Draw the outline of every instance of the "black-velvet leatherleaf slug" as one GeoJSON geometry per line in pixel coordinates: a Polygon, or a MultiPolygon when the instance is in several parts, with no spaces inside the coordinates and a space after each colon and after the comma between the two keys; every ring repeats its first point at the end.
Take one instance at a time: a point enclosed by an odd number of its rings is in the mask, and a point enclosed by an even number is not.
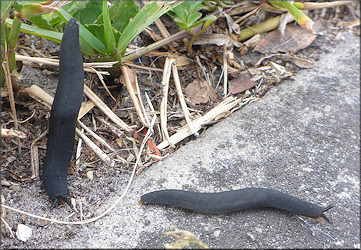
{"type": "Polygon", "coordinates": [[[292,196],[275,190],[263,188],[247,188],[243,189],[214,193],[202,193],[189,191],[175,190],[163,190],[151,192],[141,196],[141,201],[146,204],[162,204],[181,208],[204,214],[217,214],[233,212],[247,209],[268,208],[273,208],[283,210],[308,217],[320,220],[322,218],[329,222],[328,218],[323,213],[333,207],[329,206],[324,208],[312,203],[304,201],[292,196]]]}
{"type": "Polygon", "coordinates": [[[79,43],[79,26],[76,19],[72,17],[69,21],[65,29],[61,43],[59,61],[59,81],[50,114],[46,156],[44,162],[42,179],[44,188],[46,192],[52,200],[52,208],[55,207],[60,199],[70,204],[67,191],[67,180],[68,168],[71,158],[75,141],[75,128],[78,114],[81,104],[83,95],[84,79],[83,61],[79,43]]]}

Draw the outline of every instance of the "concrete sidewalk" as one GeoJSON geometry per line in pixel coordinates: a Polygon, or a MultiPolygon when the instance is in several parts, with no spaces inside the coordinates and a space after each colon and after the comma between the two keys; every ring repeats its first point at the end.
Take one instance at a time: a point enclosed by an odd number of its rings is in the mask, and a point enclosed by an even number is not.
{"type": "MultiPolygon", "coordinates": [[[[213,248],[360,248],[360,105],[360,41],[358,37],[351,36],[316,63],[313,69],[300,71],[295,81],[288,81],[274,88],[261,99],[236,112],[229,117],[210,128],[196,140],[189,143],[159,164],[152,167],[137,177],[124,201],[119,207],[109,215],[89,226],[91,238],[85,237],[81,241],[88,247],[111,247],[162,248],[164,244],[174,242],[174,238],[162,236],[164,232],[175,230],[187,230],[193,232],[201,240],[213,248]],[[334,204],[334,208],[326,213],[333,224],[322,224],[314,220],[299,217],[289,213],[272,210],[252,210],[217,216],[199,214],[162,206],[146,206],[137,204],[141,195],[150,191],[168,188],[209,192],[216,192],[246,187],[264,187],[279,190],[311,202],[322,205],[334,204]]],[[[64,243],[63,247],[74,247],[74,240],[64,243]]]]}

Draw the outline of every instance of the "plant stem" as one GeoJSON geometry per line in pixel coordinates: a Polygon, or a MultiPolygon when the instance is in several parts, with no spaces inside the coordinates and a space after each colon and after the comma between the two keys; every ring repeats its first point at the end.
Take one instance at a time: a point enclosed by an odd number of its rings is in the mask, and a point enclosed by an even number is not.
{"type": "Polygon", "coordinates": [[[248,28],[241,30],[241,33],[238,39],[239,41],[243,41],[255,35],[256,34],[262,33],[275,29],[279,26],[280,22],[280,17],[282,16],[278,16],[273,18],[272,18],[264,22],[248,28]]]}
{"type": "Polygon", "coordinates": [[[148,46],[138,50],[135,52],[122,58],[115,59],[122,63],[126,61],[131,61],[136,59],[142,56],[151,51],[159,48],[170,43],[187,37],[192,35],[183,30],[170,36],[170,37],[163,39],[148,46]]]}
{"type": "Polygon", "coordinates": [[[15,50],[19,34],[21,23],[22,25],[22,17],[21,13],[18,13],[15,17],[13,21],[13,23],[10,30],[8,42],[8,46],[9,64],[9,69],[11,73],[14,69],[16,69],[15,50]]]}
{"type": "MultiPolygon", "coordinates": [[[[5,55],[7,55],[7,53],[5,53],[5,49],[7,45],[8,32],[8,28],[4,22],[2,22],[1,25],[1,61],[5,61],[5,55]]],[[[1,69],[1,85],[2,87],[5,81],[5,73],[3,67],[0,67],[1,69]]]]}

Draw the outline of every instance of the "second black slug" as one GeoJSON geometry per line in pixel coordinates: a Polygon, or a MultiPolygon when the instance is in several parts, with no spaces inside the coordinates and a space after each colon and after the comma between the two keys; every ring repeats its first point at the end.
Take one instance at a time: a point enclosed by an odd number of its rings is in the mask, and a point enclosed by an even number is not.
{"type": "Polygon", "coordinates": [[[59,61],[59,81],[52,107],[49,120],[49,130],[48,135],[46,156],[44,161],[42,179],[44,188],[46,192],[53,201],[52,208],[55,207],[60,199],[70,204],[68,197],[67,186],[67,180],[68,168],[71,158],[75,141],[75,128],[78,114],[81,104],[83,96],[84,78],[83,61],[79,43],[79,26],[76,19],[72,17],[69,21],[65,29],[61,43],[59,61]]]}
{"type": "Polygon", "coordinates": [[[173,206],[200,213],[209,214],[215,214],[228,213],[247,209],[268,208],[273,208],[283,210],[315,219],[323,218],[329,222],[329,220],[323,213],[333,207],[329,206],[324,208],[315,204],[301,200],[295,197],[275,190],[263,188],[247,188],[243,189],[214,193],[203,193],[170,189],[151,192],[141,196],[141,202],[148,204],[159,204],[173,206]]]}

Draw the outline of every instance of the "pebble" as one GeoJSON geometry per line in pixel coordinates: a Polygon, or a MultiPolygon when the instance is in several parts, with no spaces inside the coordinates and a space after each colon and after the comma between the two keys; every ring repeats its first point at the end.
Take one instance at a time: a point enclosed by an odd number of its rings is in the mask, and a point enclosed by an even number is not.
{"type": "Polygon", "coordinates": [[[32,235],[32,229],[29,227],[23,224],[18,224],[17,230],[16,233],[17,238],[22,241],[26,242],[32,235]]]}
{"type": "Polygon", "coordinates": [[[214,232],[214,236],[216,237],[220,237],[219,236],[221,232],[221,230],[220,229],[216,229],[214,232]]]}
{"type": "Polygon", "coordinates": [[[247,233],[248,238],[249,237],[251,241],[255,241],[255,235],[254,237],[251,233],[247,233]]]}
{"type": "Polygon", "coordinates": [[[147,219],[144,221],[144,225],[146,226],[150,225],[151,221],[147,219]]]}
{"type": "Polygon", "coordinates": [[[88,171],[86,174],[89,180],[90,178],[91,182],[94,178],[94,171],[88,171]]]}

